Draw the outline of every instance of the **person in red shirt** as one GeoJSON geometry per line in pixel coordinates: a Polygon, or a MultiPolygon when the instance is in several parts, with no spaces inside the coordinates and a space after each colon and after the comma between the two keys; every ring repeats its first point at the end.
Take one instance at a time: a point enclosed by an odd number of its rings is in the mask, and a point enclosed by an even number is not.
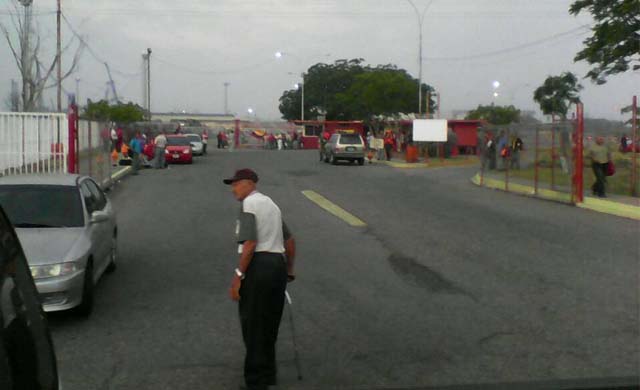
{"type": "Polygon", "coordinates": [[[384,140],[384,144],[385,154],[387,161],[390,161],[395,142],[395,139],[392,132],[390,131],[389,131],[385,133],[384,140]]]}

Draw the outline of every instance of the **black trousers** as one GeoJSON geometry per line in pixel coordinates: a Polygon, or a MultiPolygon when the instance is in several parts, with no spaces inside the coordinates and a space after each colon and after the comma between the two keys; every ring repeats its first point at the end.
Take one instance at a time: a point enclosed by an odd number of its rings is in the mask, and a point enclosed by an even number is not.
{"type": "Polygon", "coordinates": [[[592,192],[596,195],[601,196],[605,196],[606,182],[606,171],[608,163],[603,163],[605,164],[593,162],[592,167],[596,180],[592,187],[592,192]]]}
{"type": "Polygon", "coordinates": [[[268,385],[274,385],[277,381],[276,352],[275,350],[279,327],[284,307],[285,293],[287,281],[287,276],[285,260],[282,254],[258,252],[254,256],[246,272],[246,276],[241,285],[240,292],[239,313],[246,352],[244,368],[245,383],[249,389],[266,389],[268,385]]]}
{"type": "Polygon", "coordinates": [[[385,144],[384,146],[386,158],[388,162],[391,158],[391,155],[393,146],[390,144],[385,144]]]}

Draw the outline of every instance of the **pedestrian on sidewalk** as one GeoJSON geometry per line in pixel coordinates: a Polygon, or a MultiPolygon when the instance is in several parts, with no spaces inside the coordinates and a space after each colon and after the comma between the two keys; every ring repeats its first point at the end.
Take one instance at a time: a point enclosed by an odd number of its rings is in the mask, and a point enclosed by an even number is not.
{"type": "Polygon", "coordinates": [[[203,152],[204,156],[205,155],[207,154],[207,149],[208,141],[209,137],[208,132],[205,128],[202,133],[203,152]]]}
{"type": "Polygon", "coordinates": [[[606,174],[609,161],[611,161],[611,152],[605,143],[604,137],[598,136],[595,143],[588,149],[587,156],[591,159],[593,172],[596,180],[592,186],[592,194],[602,198],[606,197],[606,174]]]}
{"type": "Polygon", "coordinates": [[[165,151],[167,143],[167,140],[164,129],[155,139],[154,143],[155,145],[154,168],[159,169],[164,169],[166,165],[165,155],[165,151]]]}
{"type": "Polygon", "coordinates": [[[112,127],[110,131],[111,147],[110,152],[112,152],[117,149],[117,144],[118,138],[117,133],[115,127],[112,127]]]}
{"type": "Polygon", "coordinates": [[[132,138],[129,144],[131,160],[132,160],[132,175],[137,175],[140,168],[140,160],[143,149],[142,143],[141,141],[142,137],[140,133],[141,132],[137,132],[135,137],[132,138]]]}
{"type": "Polygon", "coordinates": [[[395,140],[392,131],[387,131],[385,134],[384,139],[384,143],[385,157],[387,161],[391,161],[392,152],[394,145],[395,140]]]}
{"type": "Polygon", "coordinates": [[[294,280],[295,242],[282,218],[281,211],[271,199],[256,190],[257,174],[249,169],[242,169],[235,172],[234,176],[223,181],[232,187],[233,196],[243,204],[236,224],[236,233],[240,257],[238,266],[235,270],[230,290],[230,296],[235,301],[239,301],[239,311],[242,333],[246,351],[244,366],[244,379],[248,389],[264,390],[277,384],[276,347],[278,332],[284,306],[286,284],[294,280]]]}

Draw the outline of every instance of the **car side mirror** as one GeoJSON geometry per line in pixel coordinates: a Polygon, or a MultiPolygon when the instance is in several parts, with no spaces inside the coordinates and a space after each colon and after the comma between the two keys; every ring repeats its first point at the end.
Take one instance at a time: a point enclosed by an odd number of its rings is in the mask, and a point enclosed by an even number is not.
{"type": "Polygon", "coordinates": [[[91,224],[95,224],[99,223],[106,222],[109,218],[108,214],[102,211],[94,211],[91,215],[91,221],[90,219],[91,224]]]}

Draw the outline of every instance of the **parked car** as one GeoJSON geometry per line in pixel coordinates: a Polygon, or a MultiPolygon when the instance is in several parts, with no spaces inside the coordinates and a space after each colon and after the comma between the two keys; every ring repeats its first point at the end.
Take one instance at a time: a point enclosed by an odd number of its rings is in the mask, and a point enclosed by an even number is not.
{"type": "Polygon", "coordinates": [[[15,228],[23,247],[45,311],[55,311],[73,309],[87,317],[93,309],[94,287],[104,272],[116,270],[118,232],[115,214],[111,203],[97,184],[90,177],[75,175],[55,175],[39,176],[26,175],[0,178],[0,203],[15,228]]]}
{"type": "Polygon", "coordinates": [[[180,163],[193,164],[193,156],[192,147],[189,139],[184,135],[167,135],[167,145],[165,151],[165,160],[169,163],[180,163]]]}
{"type": "Polygon", "coordinates": [[[334,133],[325,145],[324,154],[325,161],[335,165],[338,160],[344,160],[352,162],[358,162],[359,165],[363,165],[365,157],[365,145],[363,139],[359,134],[349,133],[334,133]]]}
{"type": "Polygon", "coordinates": [[[16,234],[4,211],[0,208],[0,288],[0,389],[13,390],[33,389],[52,390],[59,390],[59,383],[55,353],[46,317],[23,250],[16,234]]]}
{"type": "Polygon", "coordinates": [[[192,151],[193,155],[197,155],[199,156],[203,155],[204,146],[202,140],[201,136],[197,134],[190,133],[185,135],[189,140],[192,147],[192,151]]]}

